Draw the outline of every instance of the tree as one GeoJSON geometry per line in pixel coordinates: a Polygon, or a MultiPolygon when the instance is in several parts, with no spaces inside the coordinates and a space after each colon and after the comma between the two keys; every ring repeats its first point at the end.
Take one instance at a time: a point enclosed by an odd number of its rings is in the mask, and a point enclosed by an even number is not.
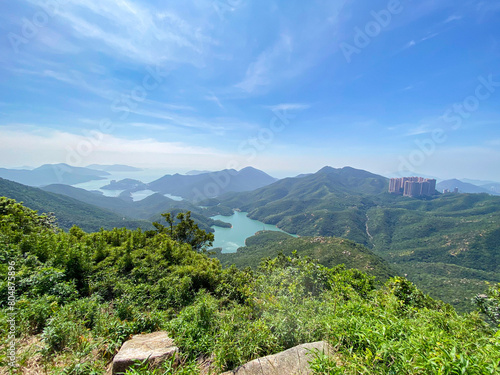
{"type": "Polygon", "coordinates": [[[164,213],[161,215],[168,224],[168,227],[156,222],[153,223],[158,233],[162,233],[166,234],[176,241],[184,243],[190,244],[193,249],[197,251],[205,251],[207,248],[212,246],[214,239],[213,233],[208,233],[198,227],[198,226],[191,217],[191,210],[184,213],[180,212],[176,217],[176,221],[173,217],[171,213],[164,213]]]}
{"type": "Polygon", "coordinates": [[[489,288],[487,294],[480,294],[475,297],[474,301],[480,312],[484,314],[496,325],[500,325],[500,283],[494,285],[489,285],[489,288]]]}

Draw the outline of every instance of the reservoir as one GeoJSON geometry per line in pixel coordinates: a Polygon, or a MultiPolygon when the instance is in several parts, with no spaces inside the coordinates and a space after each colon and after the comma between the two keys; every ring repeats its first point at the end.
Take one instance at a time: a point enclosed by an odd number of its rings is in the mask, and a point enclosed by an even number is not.
{"type": "Polygon", "coordinates": [[[247,213],[235,211],[232,216],[224,216],[218,215],[211,218],[215,220],[220,220],[231,224],[233,228],[224,228],[213,226],[215,239],[213,245],[214,248],[221,247],[223,253],[234,253],[240,247],[244,247],[246,238],[253,236],[256,232],[264,230],[285,232],[275,226],[276,225],[265,224],[257,220],[253,220],[247,217],[247,213]]]}

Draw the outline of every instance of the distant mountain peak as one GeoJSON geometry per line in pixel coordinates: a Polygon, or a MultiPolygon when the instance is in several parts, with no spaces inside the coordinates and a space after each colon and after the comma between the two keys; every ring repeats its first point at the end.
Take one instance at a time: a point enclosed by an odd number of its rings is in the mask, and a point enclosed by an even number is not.
{"type": "Polygon", "coordinates": [[[234,169],[227,169],[220,171],[196,174],[180,175],[181,174],[170,175],[166,175],[148,184],[149,189],[166,194],[170,194],[182,197],[186,199],[212,198],[228,192],[238,192],[254,190],[273,183],[278,180],[262,171],[252,167],[247,167],[237,171],[234,169]]]}
{"type": "Polygon", "coordinates": [[[240,171],[240,172],[245,171],[255,171],[264,172],[260,170],[251,166],[249,166],[242,168],[240,171]]]}
{"type": "Polygon", "coordinates": [[[437,190],[440,191],[448,190],[452,191],[456,188],[458,188],[459,193],[486,193],[496,195],[500,195],[496,192],[488,189],[487,188],[464,182],[455,178],[456,179],[451,179],[439,182],[437,185],[437,190]]]}
{"type": "Polygon", "coordinates": [[[336,170],[336,169],[330,166],[326,166],[322,168],[316,173],[321,173],[330,172],[336,170]]]}
{"type": "Polygon", "coordinates": [[[82,167],[76,167],[63,163],[57,164],[45,164],[33,170],[22,170],[0,169],[0,177],[23,184],[30,186],[44,186],[52,184],[67,184],[69,185],[102,179],[110,173],[106,172],[82,167]]]}
{"type": "Polygon", "coordinates": [[[109,172],[135,172],[142,171],[142,169],[126,165],[119,164],[107,165],[95,164],[91,164],[93,165],[89,165],[85,168],[87,168],[109,172]]]}
{"type": "Polygon", "coordinates": [[[205,170],[192,170],[187,172],[184,174],[190,176],[194,175],[198,175],[202,174],[211,173],[211,171],[205,170]]]}

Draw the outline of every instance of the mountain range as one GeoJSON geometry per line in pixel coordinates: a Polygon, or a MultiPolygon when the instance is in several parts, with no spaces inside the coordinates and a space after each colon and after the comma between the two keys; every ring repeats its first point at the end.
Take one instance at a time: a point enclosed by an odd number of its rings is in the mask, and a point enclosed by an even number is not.
{"type": "Polygon", "coordinates": [[[91,164],[93,165],[88,165],[86,168],[97,170],[100,170],[108,172],[137,172],[142,171],[142,169],[126,165],[117,164],[111,165],[91,164]]]}
{"type": "Polygon", "coordinates": [[[0,178],[2,178],[30,186],[43,186],[57,183],[70,185],[87,182],[89,181],[105,179],[106,176],[110,176],[108,172],[102,170],[80,167],[75,167],[63,163],[59,164],[46,164],[32,170],[25,170],[0,168],[0,178]]]}
{"type": "Polygon", "coordinates": [[[113,181],[109,184],[102,187],[102,189],[115,190],[124,190],[132,192],[149,189],[158,193],[181,197],[188,200],[195,200],[200,201],[209,198],[213,198],[228,192],[240,192],[253,190],[270,184],[278,180],[263,172],[251,167],[246,167],[238,171],[230,169],[214,172],[192,171],[192,173],[185,175],[180,174],[166,175],[156,180],[146,184],[134,179],[126,179],[118,181],[113,181]]]}
{"type": "Polygon", "coordinates": [[[441,181],[436,185],[436,189],[441,192],[442,192],[446,189],[453,192],[456,187],[459,193],[484,193],[496,195],[500,195],[498,190],[500,190],[500,184],[493,183],[487,184],[483,186],[478,186],[474,184],[461,181],[457,179],[451,179],[449,180],[441,181]]]}
{"type": "Polygon", "coordinates": [[[424,290],[432,295],[454,304],[461,312],[471,308],[470,297],[484,289],[484,281],[500,282],[500,197],[483,194],[449,194],[430,197],[412,198],[389,194],[387,190],[388,179],[365,171],[348,168],[337,169],[326,167],[316,173],[299,178],[288,178],[251,192],[226,194],[210,202],[218,210],[230,208],[248,212],[250,218],[276,225],[287,232],[305,236],[342,237],[371,248],[375,253],[385,259],[400,274],[406,274],[424,290]]]}
{"type": "MultiPolygon", "coordinates": [[[[45,191],[0,179],[0,195],[24,201],[28,207],[45,212],[55,212],[62,228],[67,229],[75,224],[86,230],[95,230],[101,227],[147,227],[151,221],[161,219],[160,213],[191,210],[200,227],[209,231],[213,225],[228,225],[208,218],[217,214],[231,215],[235,209],[247,212],[250,218],[276,225],[287,232],[310,238],[343,238],[364,246],[385,260],[396,273],[405,274],[425,291],[433,296],[454,304],[461,311],[469,310],[471,296],[484,290],[484,281],[500,282],[500,197],[484,194],[439,194],[432,197],[412,198],[388,194],[388,178],[362,170],[347,167],[338,169],[326,167],[317,172],[277,181],[260,171],[250,168],[238,172],[230,170],[190,176],[167,175],[145,186],[151,190],[162,191],[137,202],[114,198],[61,184],[54,184],[44,187],[45,191]],[[187,200],[177,202],[163,195],[170,194],[193,198],[192,192],[211,185],[221,186],[220,195],[204,200],[201,207],[187,200]],[[258,180],[248,188],[264,183],[268,184],[251,191],[228,191],[240,188],[243,181],[253,178],[258,180]]],[[[291,240],[280,244],[281,239],[274,245],[256,247],[249,246],[244,252],[245,257],[259,258],[267,252],[275,252],[281,246],[307,248],[306,243],[291,240]]],[[[317,250],[317,256],[327,253],[317,250]]],[[[129,180],[135,184],[141,181],[129,180]]]]}
{"type": "Polygon", "coordinates": [[[57,223],[60,228],[67,230],[73,226],[76,225],[87,231],[97,231],[102,227],[106,229],[111,229],[115,227],[124,227],[132,229],[140,227],[146,229],[152,228],[151,223],[143,220],[135,220],[120,214],[114,213],[95,204],[89,204],[82,201],[65,195],[57,194],[17,183],[0,178],[0,195],[23,203],[28,207],[41,213],[54,213],[57,219],[57,223]]]}
{"type": "Polygon", "coordinates": [[[384,177],[362,170],[347,167],[340,169],[325,167],[315,173],[300,177],[282,179],[272,184],[250,192],[240,193],[227,193],[211,204],[219,204],[219,209],[226,207],[237,208],[245,212],[249,212],[249,217],[269,224],[273,224],[290,233],[311,236],[332,236],[345,237],[361,244],[368,244],[368,239],[365,232],[366,206],[374,205],[372,201],[366,198],[388,192],[388,179],[384,177]]]}

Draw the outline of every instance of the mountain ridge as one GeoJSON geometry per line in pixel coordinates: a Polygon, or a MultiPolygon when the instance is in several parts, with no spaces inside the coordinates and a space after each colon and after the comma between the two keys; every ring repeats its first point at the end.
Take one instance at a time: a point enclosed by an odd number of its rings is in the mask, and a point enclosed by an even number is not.
{"type": "Polygon", "coordinates": [[[476,194],[485,193],[493,195],[499,195],[499,193],[488,189],[484,187],[475,185],[475,184],[464,182],[460,180],[456,179],[450,179],[448,180],[442,181],[437,184],[436,187],[437,190],[442,192],[446,189],[452,192],[457,188],[459,193],[472,193],[476,194]]]}
{"type": "Polygon", "coordinates": [[[177,173],[173,175],[166,175],[154,181],[150,182],[147,186],[151,190],[165,194],[169,194],[182,197],[189,200],[212,198],[230,191],[240,192],[253,190],[272,183],[278,180],[266,173],[252,167],[247,167],[238,171],[231,169],[227,169],[215,172],[203,173],[192,175],[182,175],[177,173]]]}
{"type": "Polygon", "coordinates": [[[110,229],[114,227],[126,227],[131,229],[135,229],[139,227],[146,228],[151,228],[151,224],[145,221],[131,219],[115,213],[64,195],[49,192],[15,182],[0,178],[0,196],[4,196],[23,203],[28,207],[41,213],[55,213],[60,227],[67,230],[74,225],[81,227],[84,231],[97,231],[102,227],[110,229]]]}
{"type": "Polygon", "coordinates": [[[20,170],[0,168],[0,178],[2,178],[22,184],[30,186],[34,186],[38,187],[58,183],[71,185],[96,180],[101,180],[110,174],[105,171],[97,170],[81,167],[76,167],[63,163],[58,164],[45,164],[32,170],[20,170]]]}

